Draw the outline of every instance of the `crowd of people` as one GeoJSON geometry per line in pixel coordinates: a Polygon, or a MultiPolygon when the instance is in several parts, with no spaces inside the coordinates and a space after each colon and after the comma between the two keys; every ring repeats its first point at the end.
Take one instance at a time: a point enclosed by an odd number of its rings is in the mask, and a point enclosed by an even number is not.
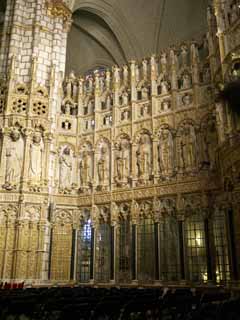
{"type": "Polygon", "coordinates": [[[26,289],[20,287],[16,288],[6,288],[2,287],[0,291],[0,320],[55,320],[59,319],[78,320],[119,320],[123,319],[138,320],[202,320],[240,320],[240,298],[237,291],[233,292],[227,290],[217,289],[161,288],[107,288],[73,287],[30,288],[26,289]]]}

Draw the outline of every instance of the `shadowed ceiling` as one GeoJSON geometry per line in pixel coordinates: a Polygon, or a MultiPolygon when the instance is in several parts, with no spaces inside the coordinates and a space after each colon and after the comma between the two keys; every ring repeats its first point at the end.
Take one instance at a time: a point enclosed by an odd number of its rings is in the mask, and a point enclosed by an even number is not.
{"type": "Polygon", "coordinates": [[[100,66],[108,67],[114,64],[122,65],[127,61],[131,59],[140,59],[153,53],[159,53],[160,50],[174,44],[185,40],[189,40],[206,32],[206,9],[208,4],[208,0],[120,0],[76,0],[74,8],[73,23],[69,36],[67,55],[67,71],[73,69],[79,73],[83,73],[90,69],[100,66]]]}

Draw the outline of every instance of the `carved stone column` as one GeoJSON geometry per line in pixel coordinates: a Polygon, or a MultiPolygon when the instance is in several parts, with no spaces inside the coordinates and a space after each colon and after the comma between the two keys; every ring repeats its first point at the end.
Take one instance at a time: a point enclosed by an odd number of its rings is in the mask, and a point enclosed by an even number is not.
{"type": "Polygon", "coordinates": [[[157,94],[157,75],[158,77],[157,70],[156,57],[153,55],[152,54],[151,61],[151,92],[152,96],[156,96],[157,94]]]}
{"type": "Polygon", "coordinates": [[[28,173],[30,161],[30,154],[29,149],[30,151],[31,136],[32,132],[33,132],[31,128],[26,128],[25,130],[24,128],[25,144],[23,159],[23,165],[21,183],[21,189],[24,190],[28,190],[28,184],[27,186],[28,178],[28,173]]]}
{"type": "Polygon", "coordinates": [[[158,183],[159,173],[159,155],[158,148],[159,140],[157,136],[154,136],[153,139],[153,157],[154,161],[152,162],[153,164],[153,171],[154,179],[154,183],[158,183]]]}
{"type": "Polygon", "coordinates": [[[137,99],[136,81],[136,63],[135,61],[131,61],[130,63],[131,73],[131,99],[132,101],[136,101],[137,99]]]}
{"type": "Polygon", "coordinates": [[[133,143],[132,146],[132,171],[131,169],[132,173],[132,178],[133,186],[136,186],[138,178],[137,173],[137,167],[136,162],[137,164],[137,159],[136,154],[138,146],[137,143],[133,143]]]}

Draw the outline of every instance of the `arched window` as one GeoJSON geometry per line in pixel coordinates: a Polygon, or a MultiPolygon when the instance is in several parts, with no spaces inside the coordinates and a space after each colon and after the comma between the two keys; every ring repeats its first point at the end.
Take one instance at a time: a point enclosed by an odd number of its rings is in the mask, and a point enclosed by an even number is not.
{"type": "Polygon", "coordinates": [[[140,219],[140,222],[137,228],[138,232],[137,236],[138,242],[137,241],[138,253],[138,280],[144,282],[154,281],[155,279],[155,233],[154,222],[151,216],[145,216],[140,219]]]}
{"type": "Polygon", "coordinates": [[[118,245],[117,250],[118,250],[117,259],[118,281],[121,282],[128,282],[130,281],[131,253],[131,235],[130,222],[129,217],[128,217],[120,219],[119,227],[117,230],[117,241],[118,245]]]}
{"type": "Polygon", "coordinates": [[[214,213],[212,218],[213,230],[214,244],[215,254],[216,278],[216,282],[218,283],[228,281],[230,280],[230,270],[229,255],[228,244],[227,227],[225,214],[224,210],[221,210],[217,209],[214,213]]]}
{"type": "Polygon", "coordinates": [[[176,219],[169,215],[165,214],[160,222],[160,262],[160,279],[164,281],[175,281],[180,279],[180,265],[179,242],[179,234],[178,223],[176,219]]]}
{"type": "Polygon", "coordinates": [[[95,277],[98,282],[108,282],[110,279],[110,273],[111,251],[111,228],[109,223],[104,221],[100,221],[96,231],[96,236],[95,257],[96,257],[95,262],[95,277]]]}
{"type": "Polygon", "coordinates": [[[80,229],[81,230],[78,230],[77,253],[77,280],[81,282],[88,282],[90,279],[90,275],[92,256],[92,238],[93,240],[92,230],[91,219],[82,222],[80,229]]]}
{"type": "Polygon", "coordinates": [[[197,282],[204,282],[208,280],[207,259],[206,241],[205,230],[204,218],[199,214],[194,214],[187,218],[185,222],[185,255],[186,261],[189,280],[197,282]]]}

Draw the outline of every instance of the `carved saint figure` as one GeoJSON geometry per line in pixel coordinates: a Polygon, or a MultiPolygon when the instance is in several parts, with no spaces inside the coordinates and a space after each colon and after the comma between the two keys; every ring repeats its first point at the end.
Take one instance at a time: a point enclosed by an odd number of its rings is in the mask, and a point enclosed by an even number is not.
{"type": "Polygon", "coordinates": [[[33,136],[33,140],[30,146],[30,155],[29,174],[29,178],[37,182],[41,181],[42,175],[43,155],[43,149],[41,132],[36,131],[33,136]]]}
{"type": "Polygon", "coordinates": [[[159,163],[160,173],[164,176],[171,176],[173,172],[173,159],[174,161],[173,154],[173,139],[171,131],[169,129],[163,128],[165,129],[162,129],[160,134],[159,149],[159,163]]]}
{"type": "Polygon", "coordinates": [[[161,94],[167,94],[169,89],[169,85],[167,81],[166,80],[162,80],[164,81],[161,81],[161,94]]]}
{"type": "Polygon", "coordinates": [[[142,66],[143,78],[146,79],[147,78],[148,70],[148,62],[145,58],[142,62],[142,66]]]}
{"type": "Polygon", "coordinates": [[[195,130],[193,125],[185,125],[183,128],[182,135],[180,141],[180,153],[181,167],[187,170],[195,169],[196,165],[196,147],[197,149],[196,141],[196,137],[195,130]]]}
{"type": "Polygon", "coordinates": [[[123,103],[123,105],[128,105],[128,101],[129,97],[128,96],[128,92],[126,91],[125,90],[122,96],[123,101],[122,99],[123,103]]]}
{"type": "Polygon", "coordinates": [[[162,71],[164,74],[167,72],[167,54],[164,52],[163,52],[160,57],[160,60],[162,71]]]}
{"type": "Polygon", "coordinates": [[[137,84],[140,80],[140,74],[139,67],[137,64],[135,67],[135,74],[136,82],[137,84]]]}
{"type": "Polygon", "coordinates": [[[8,188],[12,188],[12,186],[14,186],[19,182],[21,174],[23,158],[23,141],[22,143],[20,132],[17,130],[13,130],[10,135],[11,140],[9,144],[6,148],[6,162],[5,183],[5,187],[8,188]]]}
{"type": "Polygon", "coordinates": [[[83,151],[82,158],[80,162],[80,179],[81,185],[87,185],[91,182],[92,178],[91,167],[92,163],[92,159],[90,153],[89,155],[89,151],[83,151]]]}
{"type": "Polygon", "coordinates": [[[125,65],[123,67],[123,78],[124,84],[127,84],[128,82],[128,67],[129,66],[125,65]]]}
{"type": "Polygon", "coordinates": [[[73,167],[71,151],[69,147],[67,145],[63,150],[59,160],[60,165],[59,178],[59,184],[61,189],[69,189],[71,188],[72,180],[72,167],[73,167]]]}
{"type": "Polygon", "coordinates": [[[149,92],[147,87],[146,86],[142,87],[142,91],[141,89],[142,94],[142,98],[143,100],[147,100],[149,97],[149,92]]]}
{"type": "Polygon", "coordinates": [[[181,53],[182,65],[187,65],[188,52],[188,48],[184,43],[181,47],[181,53]]]}
{"type": "Polygon", "coordinates": [[[182,89],[187,89],[191,87],[191,78],[189,74],[188,73],[184,73],[182,77],[182,89]]]}
{"type": "Polygon", "coordinates": [[[118,182],[122,182],[125,183],[128,181],[129,173],[129,168],[130,154],[129,143],[127,139],[123,139],[119,145],[117,146],[116,159],[116,179],[118,182]]]}
{"type": "Polygon", "coordinates": [[[208,122],[207,127],[204,128],[203,135],[203,162],[209,164],[211,170],[214,167],[216,158],[215,159],[216,153],[215,155],[216,147],[218,144],[217,133],[217,129],[214,121],[212,120],[208,122]]]}
{"type": "Polygon", "coordinates": [[[151,169],[151,148],[149,138],[147,135],[143,135],[140,140],[139,147],[136,154],[137,156],[137,163],[138,173],[138,177],[147,177],[150,175],[151,169]]]}
{"type": "Polygon", "coordinates": [[[103,145],[100,150],[100,155],[99,159],[97,163],[97,168],[98,180],[100,185],[105,183],[108,178],[107,167],[107,147],[103,145]]]}

